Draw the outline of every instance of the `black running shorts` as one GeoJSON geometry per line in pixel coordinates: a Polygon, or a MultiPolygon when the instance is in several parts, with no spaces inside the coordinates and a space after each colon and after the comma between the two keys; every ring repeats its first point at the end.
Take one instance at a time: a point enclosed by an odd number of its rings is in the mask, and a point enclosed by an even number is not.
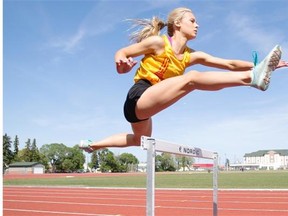
{"type": "Polygon", "coordinates": [[[127,95],[126,102],[125,100],[124,107],[124,115],[127,121],[131,123],[134,123],[146,120],[147,119],[138,119],[135,112],[136,104],[138,100],[145,91],[148,88],[153,85],[147,80],[140,80],[134,84],[130,89],[127,95]]]}

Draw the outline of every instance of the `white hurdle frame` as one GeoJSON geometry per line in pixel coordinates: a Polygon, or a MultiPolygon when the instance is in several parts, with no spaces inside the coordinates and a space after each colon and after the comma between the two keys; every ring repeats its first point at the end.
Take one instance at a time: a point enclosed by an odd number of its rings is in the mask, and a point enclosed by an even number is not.
{"type": "Polygon", "coordinates": [[[161,140],[145,136],[141,136],[141,148],[147,151],[147,183],[146,200],[146,216],[155,216],[155,162],[156,152],[163,152],[185,156],[202,158],[209,159],[213,159],[213,216],[218,216],[218,153],[205,150],[196,147],[192,147],[176,144],[161,140]]]}

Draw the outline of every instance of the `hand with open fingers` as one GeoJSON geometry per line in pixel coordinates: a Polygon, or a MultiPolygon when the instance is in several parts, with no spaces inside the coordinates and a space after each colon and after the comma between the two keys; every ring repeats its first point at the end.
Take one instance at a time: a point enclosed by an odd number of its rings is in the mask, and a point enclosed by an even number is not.
{"type": "Polygon", "coordinates": [[[116,61],[116,68],[118,73],[121,74],[129,72],[137,63],[137,61],[136,61],[131,57],[130,57],[126,59],[120,59],[116,61]]]}
{"type": "Polygon", "coordinates": [[[277,68],[288,67],[288,61],[280,60],[279,63],[276,68],[279,69],[277,68]]]}

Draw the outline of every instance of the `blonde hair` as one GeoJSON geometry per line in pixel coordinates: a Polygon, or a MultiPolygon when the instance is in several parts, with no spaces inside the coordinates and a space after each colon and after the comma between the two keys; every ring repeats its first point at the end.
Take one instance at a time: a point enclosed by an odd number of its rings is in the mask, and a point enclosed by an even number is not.
{"type": "Polygon", "coordinates": [[[133,22],[134,23],[131,28],[131,29],[137,27],[138,27],[138,29],[130,34],[130,41],[135,42],[140,42],[144,39],[151,36],[159,35],[161,30],[166,26],[167,26],[167,33],[170,37],[173,36],[174,32],[174,22],[176,21],[180,21],[183,17],[186,12],[188,12],[192,13],[191,9],[183,7],[182,7],[174,9],[174,10],[168,15],[167,22],[165,22],[159,18],[155,16],[150,19],[134,19],[128,20],[133,22]]]}

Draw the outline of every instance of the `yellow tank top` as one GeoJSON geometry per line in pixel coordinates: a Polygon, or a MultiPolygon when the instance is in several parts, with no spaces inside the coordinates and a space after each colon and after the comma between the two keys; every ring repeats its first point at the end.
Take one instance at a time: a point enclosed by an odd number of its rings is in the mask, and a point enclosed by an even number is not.
{"type": "Polygon", "coordinates": [[[187,46],[184,52],[183,59],[179,60],[174,54],[169,40],[166,35],[161,36],[165,42],[165,50],[162,54],[158,55],[152,54],[148,54],[144,56],[140,63],[140,67],[138,68],[134,77],[134,81],[136,82],[141,79],[145,79],[151,82],[153,85],[165,79],[176,76],[182,75],[187,67],[190,60],[190,53],[191,51],[187,46]]]}

